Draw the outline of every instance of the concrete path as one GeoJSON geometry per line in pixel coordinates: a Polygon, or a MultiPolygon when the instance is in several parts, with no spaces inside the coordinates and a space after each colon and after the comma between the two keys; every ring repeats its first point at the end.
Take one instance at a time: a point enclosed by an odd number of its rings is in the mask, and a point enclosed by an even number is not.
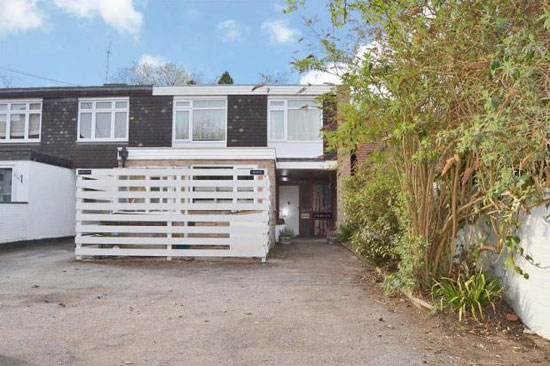
{"type": "Polygon", "coordinates": [[[275,248],[267,263],[212,261],[179,261],[114,259],[78,262],[73,260],[72,242],[64,241],[57,244],[0,253],[0,365],[380,365],[465,364],[479,361],[479,352],[470,354],[473,361],[434,345],[434,338],[445,337],[441,331],[414,321],[415,316],[425,319],[427,315],[403,306],[403,311],[390,307],[361,280],[364,269],[356,258],[344,248],[320,242],[305,242],[275,248]]]}

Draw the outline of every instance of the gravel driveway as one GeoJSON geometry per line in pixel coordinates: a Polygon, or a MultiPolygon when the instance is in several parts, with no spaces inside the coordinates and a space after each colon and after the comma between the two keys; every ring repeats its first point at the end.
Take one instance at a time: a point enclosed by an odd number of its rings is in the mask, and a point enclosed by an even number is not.
{"type": "MultiPolygon", "coordinates": [[[[225,261],[183,261],[111,259],[79,262],[73,260],[72,243],[66,240],[50,245],[0,252],[0,364],[5,365],[399,365],[488,363],[483,360],[487,349],[476,349],[476,339],[463,338],[453,346],[461,349],[471,343],[473,351],[465,352],[437,343],[449,335],[431,317],[406,305],[390,306],[361,279],[365,269],[345,248],[312,241],[277,247],[266,263],[225,261]]],[[[494,364],[506,364],[505,360],[515,363],[514,358],[506,358],[494,364]]]]}

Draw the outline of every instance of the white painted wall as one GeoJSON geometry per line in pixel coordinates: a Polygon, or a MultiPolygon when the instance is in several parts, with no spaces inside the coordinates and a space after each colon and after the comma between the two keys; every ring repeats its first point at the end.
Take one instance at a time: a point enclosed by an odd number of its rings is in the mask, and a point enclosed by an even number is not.
{"type": "Polygon", "coordinates": [[[507,289],[507,300],[526,326],[533,332],[550,340],[550,219],[545,218],[550,214],[550,210],[543,206],[539,206],[528,215],[522,217],[522,225],[518,233],[526,253],[532,256],[535,262],[546,268],[539,268],[522,259],[518,263],[520,267],[530,275],[528,280],[517,274],[511,269],[507,269],[504,279],[507,289]]]}
{"type": "Polygon", "coordinates": [[[0,161],[0,166],[8,166],[13,167],[17,179],[14,179],[14,192],[13,201],[27,203],[5,204],[0,204],[0,243],[70,236],[74,235],[75,219],[75,174],[71,169],[54,166],[31,161],[0,161]]]}
{"type": "Polygon", "coordinates": [[[323,156],[323,141],[322,140],[318,141],[299,142],[277,141],[268,141],[268,147],[275,148],[277,158],[314,158],[323,156]]]}
{"type": "MultiPolygon", "coordinates": [[[[521,225],[517,233],[526,254],[530,255],[542,268],[532,265],[519,256],[517,263],[522,269],[529,274],[529,279],[525,279],[511,268],[507,268],[504,264],[506,252],[498,257],[491,253],[487,253],[486,263],[495,275],[502,278],[502,282],[506,289],[506,299],[525,325],[533,332],[550,340],[550,217],[550,210],[543,205],[532,210],[529,215],[521,215],[521,225]]],[[[457,253],[461,250],[461,245],[470,242],[479,242],[488,236],[490,242],[495,242],[496,238],[490,228],[482,218],[474,225],[470,225],[462,229],[457,236],[457,253]]]]}

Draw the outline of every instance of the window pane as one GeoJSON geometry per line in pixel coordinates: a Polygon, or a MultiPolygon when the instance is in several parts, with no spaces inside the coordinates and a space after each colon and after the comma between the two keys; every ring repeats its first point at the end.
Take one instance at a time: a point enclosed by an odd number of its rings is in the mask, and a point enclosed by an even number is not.
{"type": "Polygon", "coordinates": [[[80,118],[80,138],[91,138],[92,136],[92,114],[90,113],[81,113],[80,118]]]}
{"type": "Polygon", "coordinates": [[[175,139],[178,140],[188,140],[189,138],[189,112],[187,111],[176,111],[175,132],[175,139]]]}
{"type": "Polygon", "coordinates": [[[12,168],[0,168],[0,202],[12,202],[12,197],[11,195],[12,191],[12,168]]]}
{"type": "Polygon", "coordinates": [[[96,108],[99,109],[108,109],[112,108],[112,102],[96,102],[96,108]]]}
{"type": "Polygon", "coordinates": [[[81,105],[81,109],[92,109],[93,105],[93,103],[91,102],[81,102],[80,107],[81,105]]]}
{"type": "Polygon", "coordinates": [[[11,104],[11,110],[26,110],[26,104],[24,103],[20,104],[11,104]]]}
{"type": "Polygon", "coordinates": [[[175,103],[177,104],[174,104],[178,107],[189,107],[190,105],[190,101],[176,101],[175,103]]]}
{"type": "Polygon", "coordinates": [[[280,140],[284,139],[284,111],[270,111],[270,139],[275,140],[280,140]]]}
{"type": "Polygon", "coordinates": [[[115,117],[115,138],[126,138],[127,132],[127,113],[125,112],[116,112],[115,117]]]}
{"type": "Polygon", "coordinates": [[[270,101],[270,106],[275,106],[284,107],[284,101],[279,101],[273,100],[275,101],[270,101]]]}
{"type": "Polygon", "coordinates": [[[288,110],[288,140],[303,141],[318,141],[321,137],[320,130],[322,126],[321,115],[321,110],[317,109],[298,109],[296,110],[288,110]]]}
{"type": "Polygon", "coordinates": [[[110,138],[111,136],[111,113],[96,113],[95,139],[96,138],[110,138]]]}
{"type": "Polygon", "coordinates": [[[225,138],[225,109],[221,110],[193,110],[193,141],[223,141],[225,138]]]}
{"type": "Polygon", "coordinates": [[[225,100],[194,100],[193,103],[193,107],[196,108],[225,108],[225,100]]]}
{"type": "Polygon", "coordinates": [[[115,108],[120,109],[127,108],[128,104],[128,102],[126,101],[119,101],[115,102],[115,108]]]}
{"type": "Polygon", "coordinates": [[[314,108],[318,107],[318,105],[316,101],[312,100],[288,100],[288,107],[291,108],[305,108],[303,109],[310,108],[314,108]]]}
{"type": "Polygon", "coordinates": [[[29,134],[28,138],[31,139],[38,139],[40,136],[40,114],[30,114],[29,117],[29,134]]]}
{"type": "Polygon", "coordinates": [[[0,140],[2,139],[6,139],[7,121],[7,115],[5,114],[0,114],[0,140]]]}
{"type": "Polygon", "coordinates": [[[7,109],[7,104],[0,104],[0,111],[6,111],[7,109]]]}
{"type": "Polygon", "coordinates": [[[24,139],[25,137],[25,114],[11,114],[10,117],[10,138],[13,139],[24,139]]]}
{"type": "Polygon", "coordinates": [[[30,110],[41,110],[41,103],[31,103],[30,106],[30,110]]]}

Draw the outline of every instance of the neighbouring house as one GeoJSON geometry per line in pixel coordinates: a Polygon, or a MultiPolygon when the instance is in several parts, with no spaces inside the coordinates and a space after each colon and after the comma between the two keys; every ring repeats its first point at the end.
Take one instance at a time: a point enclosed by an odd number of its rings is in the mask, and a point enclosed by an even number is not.
{"type": "MultiPolygon", "coordinates": [[[[2,188],[16,193],[3,194],[0,206],[3,214],[9,216],[17,210],[17,202],[26,201],[29,209],[35,204],[50,208],[49,215],[40,216],[36,219],[59,221],[59,225],[72,227],[72,231],[49,231],[36,235],[13,236],[13,240],[20,240],[72,235],[75,221],[67,220],[66,214],[74,216],[69,206],[66,211],[55,205],[70,200],[70,206],[76,207],[77,233],[90,220],[77,220],[83,211],[92,212],[86,208],[107,208],[106,203],[125,205],[117,214],[132,208],[147,204],[156,206],[175,201],[174,183],[159,183],[162,188],[144,180],[161,180],[184,179],[182,174],[198,168],[203,175],[188,174],[187,179],[224,180],[229,168],[239,172],[232,175],[241,187],[225,187],[221,182],[207,187],[203,181],[188,189],[193,192],[189,202],[204,211],[222,207],[232,211],[241,211],[227,205],[250,205],[264,202],[263,198],[247,197],[248,184],[256,191],[270,193],[264,198],[268,203],[268,247],[273,245],[276,218],[284,218],[286,227],[302,237],[324,237],[334,229],[337,217],[336,192],[336,162],[334,154],[328,154],[321,130],[332,124],[335,115],[332,106],[319,105],[318,97],[333,90],[330,86],[277,85],[258,87],[242,85],[160,87],[108,84],[95,87],[72,87],[0,89],[0,167],[3,179],[2,188]],[[106,171],[119,168],[134,169],[134,174],[122,179],[143,179],[145,183],[128,183],[134,187],[111,187],[107,190],[132,191],[143,189],[149,193],[133,193],[132,198],[116,199],[87,192],[104,183],[87,181],[107,176],[106,171]],[[72,174],[51,173],[60,181],[55,183],[45,180],[45,169],[31,168],[30,162],[56,169],[72,170],[72,174]],[[157,175],[139,175],[139,169],[154,169],[157,175]],[[75,172],[81,185],[76,196],[73,189],[75,172]],[[19,169],[31,169],[20,182],[19,169]],[[264,183],[246,182],[261,179],[253,175],[265,175],[264,183]],[[211,174],[205,169],[220,169],[211,174]]],[[[118,224],[110,234],[110,242],[125,240],[118,224]]],[[[96,226],[105,220],[98,220],[90,230],[104,230],[96,226]]],[[[184,237],[199,229],[186,228],[184,237]]],[[[1,230],[12,231],[7,220],[1,230]]],[[[174,238],[171,232],[171,239],[175,244],[186,240],[174,238]]],[[[91,236],[100,247],[105,241],[91,236]]],[[[27,228],[41,225],[29,222],[27,228]]],[[[170,221],[170,227],[178,226],[170,221]]]]}

